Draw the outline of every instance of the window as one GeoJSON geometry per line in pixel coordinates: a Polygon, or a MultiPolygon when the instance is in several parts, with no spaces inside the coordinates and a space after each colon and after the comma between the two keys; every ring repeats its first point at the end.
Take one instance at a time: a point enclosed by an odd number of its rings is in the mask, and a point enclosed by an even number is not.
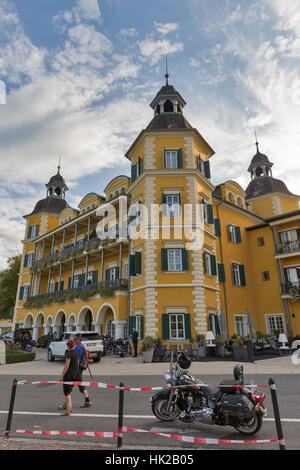
{"type": "Polygon", "coordinates": [[[228,231],[229,241],[236,244],[241,243],[241,234],[240,227],[229,224],[228,227],[228,231]]]}
{"type": "Polygon", "coordinates": [[[286,280],[287,282],[292,284],[292,286],[296,287],[300,287],[300,266],[296,266],[298,267],[289,268],[285,268],[285,274],[286,280]]]}
{"type": "Polygon", "coordinates": [[[129,264],[125,264],[124,269],[124,275],[125,279],[129,279],[129,264]]]}
{"type": "Polygon", "coordinates": [[[266,272],[262,272],[262,280],[264,281],[268,281],[270,280],[270,276],[269,271],[264,271],[266,272]]]}
{"type": "Polygon", "coordinates": [[[228,198],[230,201],[230,202],[234,203],[235,199],[234,201],[234,197],[232,193],[230,191],[228,194],[228,198]]]}
{"type": "Polygon", "coordinates": [[[297,229],[295,229],[293,230],[279,232],[279,238],[281,242],[296,241],[299,237],[297,229]]]}
{"type": "Polygon", "coordinates": [[[19,300],[27,300],[28,297],[30,292],[30,285],[25,285],[27,286],[22,286],[20,289],[19,300]]]}
{"type": "Polygon", "coordinates": [[[166,151],[165,154],[165,169],[176,169],[178,168],[177,155],[177,151],[166,151]]]}
{"type": "Polygon", "coordinates": [[[237,263],[232,263],[232,267],[233,283],[236,286],[245,286],[246,284],[245,279],[245,275],[244,266],[237,263]]]}
{"type": "Polygon", "coordinates": [[[28,238],[33,238],[37,236],[38,229],[38,225],[33,225],[28,228],[28,238]]]}
{"type": "Polygon", "coordinates": [[[203,256],[204,264],[204,273],[211,276],[216,275],[216,259],[215,255],[212,255],[207,252],[204,252],[203,256]]]}
{"type": "Polygon", "coordinates": [[[136,276],[141,274],[142,272],[142,253],[139,251],[138,250],[135,254],[131,255],[130,256],[130,263],[129,270],[130,276],[136,276]]]}
{"type": "Polygon", "coordinates": [[[201,206],[202,216],[202,220],[203,220],[205,224],[212,224],[214,223],[213,214],[213,208],[211,204],[207,204],[205,200],[203,199],[202,198],[201,206]]]}
{"type": "Polygon", "coordinates": [[[243,207],[243,202],[242,198],[238,197],[237,200],[238,205],[241,207],[243,207]]]}
{"type": "Polygon", "coordinates": [[[113,281],[117,279],[118,277],[118,267],[113,267],[108,270],[109,274],[108,276],[108,280],[113,281]]]}
{"type": "Polygon", "coordinates": [[[132,182],[134,181],[141,175],[142,171],[142,159],[143,158],[139,157],[137,162],[136,164],[131,166],[131,178],[132,182]]]}
{"type": "Polygon", "coordinates": [[[275,335],[275,333],[285,333],[285,325],[283,315],[266,315],[266,319],[267,325],[268,334],[273,335],[275,335]]]}
{"type": "Polygon", "coordinates": [[[166,198],[166,216],[171,217],[180,217],[181,213],[180,196],[181,195],[166,195],[165,200],[166,198]]]}
{"type": "Polygon", "coordinates": [[[109,318],[106,324],[106,334],[112,336],[110,337],[115,338],[115,325],[113,323],[113,317],[111,318],[109,318]]]}
{"type": "Polygon", "coordinates": [[[182,149],[179,149],[175,150],[164,150],[164,168],[169,170],[182,168],[183,164],[182,163],[182,149]]]}
{"type": "Polygon", "coordinates": [[[188,258],[188,252],[186,249],[176,248],[162,248],[161,252],[162,254],[162,270],[169,272],[181,272],[185,271],[189,269],[188,258]]]}
{"type": "Polygon", "coordinates": [[[257,246],[260,247],[264,246],[265,245],[264,238],[265,237],[261,237],[257,238],[257,246]]]}
{"type": "Polygon", "coordinates": [[[136,322],[134,323],[136,324],[135,328],[138,333],[138,338],[141,339],[142,339],[143,335],[142,328],[143,320],[142,315],[136,315],[135,318],[136,322]]]}
{"type": "Polygon", "coordinates": [[[203,161],[200,155],[198,155],[198,168],[201,173],[208,179],[212,178],[211,177],[210,166],[210,164],[209,160],[203,161]]]}
{"type": "Polygon", "coordinates": [[[169,338],[172,340],[181,340],[185,339],[184,320],[184,314],[171,314],[169,315],[170,325],[170,334],[169,338]]]}
{"type": "Polygon", "coordinates": [[[235,329],[236,333],[238,336],[242,336],[244,337],[248,335],[248,331],[247,318],[245,315],[235,315],[235,329]]]}
{"type": "Polygon", "coordinates": [[[32,267],[32,266],[34,259],[34,255],[33,253],[29,253],[25,255],[24,260],[24,267],[32,267]]]}
{"type": "Polygon", "coordinates": [[[168,249],[168,271],[182,271],[182,254],[181,249],[168,249]]]}

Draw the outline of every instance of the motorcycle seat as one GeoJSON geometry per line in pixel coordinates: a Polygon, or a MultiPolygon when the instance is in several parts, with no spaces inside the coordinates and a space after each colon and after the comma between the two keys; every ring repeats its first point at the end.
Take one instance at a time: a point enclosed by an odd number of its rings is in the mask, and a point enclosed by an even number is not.
{"type": "Polygon", "coordinates": [[[206,397],[209,399],[213,399],[217,400],[221,397],[222,393],[220,389],[221,388],[209,387],[201,387],[201,391],[205,393],[206,397]]]}

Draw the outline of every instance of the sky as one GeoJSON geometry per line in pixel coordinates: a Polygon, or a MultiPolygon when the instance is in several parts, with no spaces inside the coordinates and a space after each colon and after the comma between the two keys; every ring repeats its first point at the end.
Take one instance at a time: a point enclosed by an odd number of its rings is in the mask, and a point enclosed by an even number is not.
{"type": "Polygon", "coordinates": [[[75,209],[86,193],[93,192],[101,194],[110,180],[119,174],[130,174],[130,164],[124,155],[138,134],[152,120],[153,112],[149,104],[164,83],[165,59],[167,55],[170,75],[169,81],[185,99],[184,115],[216,152],[211,160],[212,182],[218,184],[229,179],[237,181],[245,190],[250,178],[247,168],[256,151],[254,129],[257,133],[260,151],[266,154],[273,163],[273,177],[284,180],[291,192],[299,195],[300,101],[300,0],[262,0],[258,1],[212,0],[60,0],[0,0],[0,91],[0,269],[5,268],[7,258],[21,252],[25,226],[23,215],[30,213],[38,200],[46,196],[46,184],[55,173],[61,154],[61,172],[68,186],[67,201],[75,209]],[[5,85],[6,99],[2,96],[5,85]]]}

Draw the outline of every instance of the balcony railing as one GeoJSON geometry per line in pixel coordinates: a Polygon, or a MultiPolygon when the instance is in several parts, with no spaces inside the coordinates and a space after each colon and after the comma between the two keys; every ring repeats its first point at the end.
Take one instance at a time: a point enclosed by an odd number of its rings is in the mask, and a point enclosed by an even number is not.
{"type": "Polygon", "coordinates": [[[128,289],[128,279],[117,279],[115,280],[106,281],[92,284],[87,284],[83,286],[79,287],[71,288],[50,293],[43,294],[32,296],[27,297],[27,301],[35,301],[48,299],[56,297],[63,295],[67,295],[77,293],[93,291],[102,289],[107,288],[112,288],[116,290],[124,290],[128,289]]]}
{"type": "Polygon", "coordinates": [[[294,289],[299,290],[300,290],[300,279],[299,281],[289,282],[281,284],[281,293],[286,295],[290,293],[290,290],[294,289]]]}
{"type": "Polygon", "coordinates": [[[283,254],[287,254],[297,252],[299,251],[300,253],[300,239],[292,241],[287,241],[276,244],[275,249],[275,253],[276,255],[283,254]]]}

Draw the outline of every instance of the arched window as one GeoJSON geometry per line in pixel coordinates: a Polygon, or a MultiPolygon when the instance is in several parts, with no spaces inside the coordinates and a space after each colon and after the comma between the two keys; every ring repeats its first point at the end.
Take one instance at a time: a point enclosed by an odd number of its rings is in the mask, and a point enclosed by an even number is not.
{"type": "Polygon", "coordinates": [[[166,100],[166,102],[164,104],[164,112],[172,112],[174,111],[173,104],[170,100],[166,100]]]}
{"type": "Polygon", "coordinates": [[[106,334],[111,336],[113,339],[115,336],[115,325],[111,322],[113,322],[113,317],[112,317],[110,318],[109,318],[106,324],[106,334]]]}
{"type": "Polygon", "coordinates": [[[238,205],[241,207],[243,207],[243,202],[242,198],[238,197],[237,200],[238,205]]]}
{"type": "Polygon", "coordinates": [[[259,167],[255,170],[257,171],[255,172],[257,177],[260,177],[263,173],[263,171],[261,167],[259,167]]]}
{"type": "Polygon", "coordinates": [[[61,196],[61,190],[58,186],[55,190],[55,192],[57,196],[61,196]]]}
{"type": "Polygon", "coordinates": [[[230,192],[229,191],[228,196],[229,200],[233,203],[234,203],[234,197],[232,193],[230,192]]]}

